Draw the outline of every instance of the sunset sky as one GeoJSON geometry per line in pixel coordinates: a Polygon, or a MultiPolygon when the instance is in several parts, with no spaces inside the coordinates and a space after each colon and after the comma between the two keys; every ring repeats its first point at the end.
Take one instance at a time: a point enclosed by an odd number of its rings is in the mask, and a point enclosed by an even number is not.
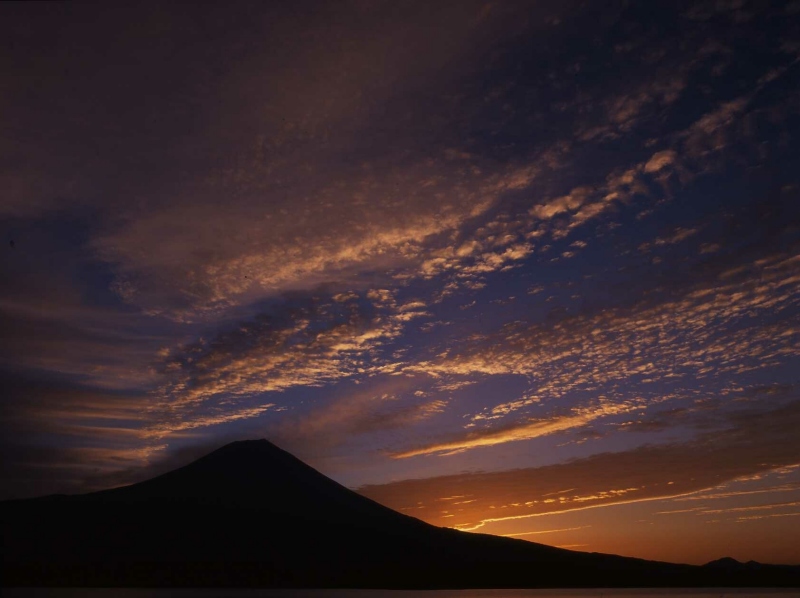
{"type": "Polygon", "coordinates": [[[572,548],[699,564],[720,557],[800,564],[800,1],[396,1],[356,0],[331,2],[99,3],[2,3],[0,22],[0,499],[80,492],[131,483],[177,467],[235,439],[268,438],[339,482],[397,510],[436,524],[572,548]]]}

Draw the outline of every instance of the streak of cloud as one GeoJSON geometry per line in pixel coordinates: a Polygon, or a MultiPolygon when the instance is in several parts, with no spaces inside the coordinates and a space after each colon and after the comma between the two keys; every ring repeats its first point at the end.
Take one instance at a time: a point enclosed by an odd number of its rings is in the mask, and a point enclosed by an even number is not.
{"type": "Polygon", "coordinates": [[[595,407],[577,409],[566,415],[518,423],[497,429],[493,428],[469,432],[459,439],[427,445],[393,454],[393,458],[405,458],[435,453],[447,455],[474,448],[496,445],[515,441],[528,440],[584,426],[598,419],[611,416],[628,413],[637,409],[636,405],[622,405],[602,403],[595,407]]]}
{"type": "Polygon", "coordinates": [[[369,497],[395,509],[411,509],[414,514],[431,523],[467,529],[478,529],[495,522],[523,519],[557,513],[692,494],[742,477],[800,463],[800,446],[794,433],[800,413],[800,403],[796,402],[772,411],[743,413],[736,426],[729,425],[720,431],[706,432],[689,442],[646,446],[623,452],[598,454],[582,459],[541,467],[482,473],[467,473],[431,478],[364,486],[358,490],[369,497]],[[456,517],[441,519],[442,510],[433,505],[434,498],[445,492],[466,496],[473,501],[447,513],[456,517]]]}

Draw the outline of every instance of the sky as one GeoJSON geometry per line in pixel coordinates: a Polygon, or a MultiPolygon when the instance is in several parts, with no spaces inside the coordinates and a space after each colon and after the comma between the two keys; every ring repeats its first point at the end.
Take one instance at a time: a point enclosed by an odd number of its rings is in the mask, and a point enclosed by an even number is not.
{"type": "Polygon", "coordinates": [[[346,486],[428,523],[583,550],[693,563],[724,557],[779,563],[800,562],[800,1],[588,2],[568,1],[342,2],[126,3],[2,3],[0,20],[0,499],[83,492],[135,482],[177,467],[235,439],[267,438],[346,486]]]}

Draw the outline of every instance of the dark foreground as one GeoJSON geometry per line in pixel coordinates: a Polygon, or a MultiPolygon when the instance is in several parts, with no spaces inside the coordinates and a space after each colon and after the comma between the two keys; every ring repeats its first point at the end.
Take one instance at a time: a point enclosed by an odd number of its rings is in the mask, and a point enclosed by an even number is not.
{"type": "Polygon", "coordinates": [[[139,587],[422,588],[775,587],[800,587],[800,568],[718,561],[702,567],[655,562],[609,555],[569,551],[523,541],[438,528],[383,507],[333,482],[265,440],[233,443],[181,469],[130,487],[77,496],[59,496],[0,503],[3,544],[2,581],[3,586],[139,587]]]}
{"type": "Polygon", "coordinates": [[[335,589],[222,589],[218,588],[180,589],[154,588],[145,589],[117,588],[15,588],[5,590],[2,598],[314,598],[542,598],[720,598],[795,598],[799,595],[795,590],[782,588],[642,588],[626,589],[608,588],[576,589],[498,589],[429,590],[335,589]]]}

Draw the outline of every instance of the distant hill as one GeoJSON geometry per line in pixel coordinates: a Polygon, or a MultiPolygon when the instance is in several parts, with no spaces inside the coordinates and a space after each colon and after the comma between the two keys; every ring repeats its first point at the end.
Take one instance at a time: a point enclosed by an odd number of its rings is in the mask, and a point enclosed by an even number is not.
{"type": "Polygon", "coordinates": [[[705,568],[721,570],[730,573],[758,571],[786,570],[790,571],[792,570],[799,571],[800,567],[780,565],[763,564],[752,560],[743,563],[730,557],[726,557],[709,562],[702,566],[705,568]]]}
{"type": "Polygon", "coordinates": [[[762,565],[733,567],[726,559],[699,567],[559,549],[531,542],[439,528],[388,509],[336,483],[265,440],[234,442],[184,467],[139,484],[88,494],[0,502],[0,523],[3,540],[2,585],[7,586],[205,586],[425,588],[732,586],[800,586],[800,568],[762,565]]]}

